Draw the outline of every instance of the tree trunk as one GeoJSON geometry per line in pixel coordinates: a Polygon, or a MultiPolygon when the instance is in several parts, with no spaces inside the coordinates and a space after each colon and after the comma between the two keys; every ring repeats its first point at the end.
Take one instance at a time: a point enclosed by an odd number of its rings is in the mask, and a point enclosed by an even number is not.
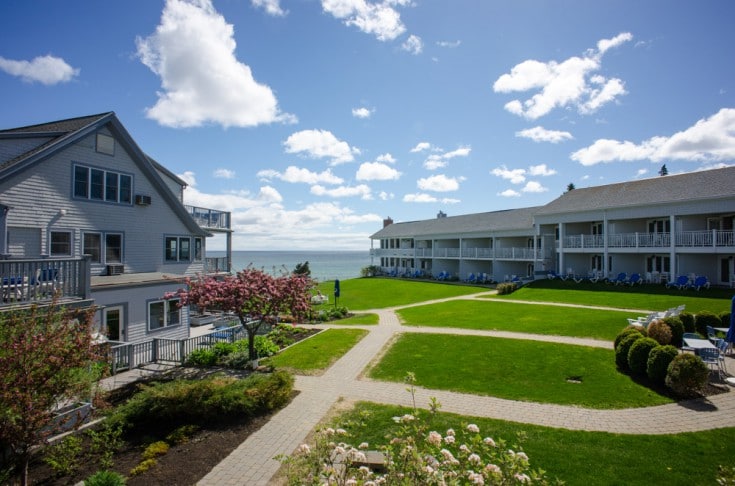
{"type": "Polygon", "coordinates": [[[255,349],[255,337],[262,323],[262,320],[255,321],[251,321],[247,324],[241,319],[242,324],[248,335],[249,360],[252,361],[257,359],[257,353],[255,349]]]}

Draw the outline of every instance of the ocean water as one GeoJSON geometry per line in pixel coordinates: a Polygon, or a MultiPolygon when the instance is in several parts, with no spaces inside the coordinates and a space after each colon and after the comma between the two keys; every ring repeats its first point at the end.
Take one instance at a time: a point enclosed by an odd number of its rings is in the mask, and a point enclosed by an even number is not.
{"type": "MultiPolygon", "coordinates": [[[[321,282],[337,279],[341,280],[360,277],[361,269],[371,264],[369,251],[232,251],[232,271],[238,271],[249,266],[262,270],[273,275],[280,276],[284,270],[290,272],[294,270],[297,264],[308,261],[311,272],[311,277],[321,282]]],[[[225,256],[225,251],[207,251],[207,257],[220,257],[225,256]]]]}

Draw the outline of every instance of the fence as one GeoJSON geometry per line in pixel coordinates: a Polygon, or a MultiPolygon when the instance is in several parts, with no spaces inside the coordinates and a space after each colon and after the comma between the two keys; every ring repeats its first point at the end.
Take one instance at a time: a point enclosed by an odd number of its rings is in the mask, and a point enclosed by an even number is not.
{"type": "MultiPolygon", "coordinates": [[[[177,339],[155,338],[149,341],[137,343],[128,343],[110,342],[110,350],[112,367],[111,371],[113,375],[120,372],[130,370],[151,363],[161,363],[183,365],[189,355],[195,350],[221,342],[227,342],[231,343],[247,337],[247,333],[241,324],[233,327],[215,330],[200,336],[184,339],[177,339]]],[[[262,326],[269,329],[261,329],[260,331],[270,330],[267,326],[262,326]]]]}

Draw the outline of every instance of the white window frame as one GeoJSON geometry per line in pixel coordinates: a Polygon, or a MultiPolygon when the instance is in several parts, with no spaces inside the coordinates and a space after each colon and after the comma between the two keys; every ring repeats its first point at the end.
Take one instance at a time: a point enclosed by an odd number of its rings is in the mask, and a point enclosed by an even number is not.
{"type": "Polygon", "coordinates": [[[181,325],[181,308],[178,307],[179,299],[173,298],[174,299],[162,300],[155,300],[147,302],[147,328],[149,332],[154,332],[181,325]],[[159,320],[154,328],[152,321],[153,315],[150,309],[154,306],[162,305],[162,316],[155,315],[159,320]]]}

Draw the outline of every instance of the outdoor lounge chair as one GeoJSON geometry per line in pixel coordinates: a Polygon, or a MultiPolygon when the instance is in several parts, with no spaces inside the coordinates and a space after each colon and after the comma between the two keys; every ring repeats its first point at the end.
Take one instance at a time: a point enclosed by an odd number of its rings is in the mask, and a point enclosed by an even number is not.
{"type": "Polygon", "coordinates": [[[687,285],[688,288],[692,288],[698,291],[702,288],[704,288],[709,289],[710,285],[710,284],[706,276],[699,276],[695,278],[693,283],[687,285]]]}
{"type": "Polygon", "coordinates": [[[633,273],[630,277],[625,283],[626,283],[631,286],[638,284],[639,286],[642,282],[641,275],[637,273],[633,273]]]}
{"type": "Polygon", "coordinates": [[[666,285],[666,288],[670,288],[675,287],[681,290],[687,287],[689,283],[689,277],[685,275],[679,275],[675,281],[668,282],[666,285]]]}
{"type": "Polygon", "coordinates": [[[616,285],[624,285],[627,279],[627,273],[623,272],[620,272],[617,276],[617,277],[611,280],[610,283],[612,283],[616,285]]]}

